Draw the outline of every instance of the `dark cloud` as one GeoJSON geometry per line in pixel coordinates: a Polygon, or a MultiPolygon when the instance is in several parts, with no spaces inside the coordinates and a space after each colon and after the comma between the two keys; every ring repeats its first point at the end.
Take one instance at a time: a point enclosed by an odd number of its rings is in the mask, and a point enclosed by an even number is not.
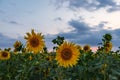
{"type": "Polygon", "coordinates": [[[108,30],[104,29],[105,24],[106,24],[108,23],[104,21],[95,26],[92,26],[96,28],[92,28],[87,24],[83,22],[80,22],[76,20],[72,20],[67,23],[75,29],[69,32],[60,32],[60,33],[56,35],[46,36],[50,38],[48,40],[50,39],[51,40],[55,38],[59,35],[59,36],[63,36],[66,40],[82,45],[89,44],[92,46],[98,46],[98,43],[102,42],[102,38],[104,34],[109,33],[113,36],[112,43],[113,41],[114,47],[119,47],[120,45],[120,35],[119,37],[120,33],[120,29],[110,30],[108,30]]]}
{"type": "Polygon", "coordinates": [[[56,3],[58,3],[57,6],[63,6],[64,3],[67,3],[68,4],[68,8],[73,9],[71,10],[76,10],[80,8],[83,8],[87,10],[92,11],[97,10],[101,8],[109,7],[107,10],[107,11],[112,12],[113,11],[120,10],[120,6],[116,4],[118,3],[113,0],[59,0],[59,3],[58,0],[56,0],[56,3]]]}
{"type": "Polygon", "coordinates": [[[78,32],[82,34],[84,33],[88,33],[91,29],[86,23],[77,21],[78,20],[72,20],[67,23],[74,28],[73,32],[78,32]]]}
{"type": "Polygon", "coordinates": [[[98,0],[96,1],[100,4],[97,5],[98,9],[100,7],[112,6],[116,6],[116,3],[112,0],[98,0]]]}
{"type": "Polygon", "coordinates": [[[89,27],[86,23],[77,21],[78,20],[72,20],[68,22],[68,26],[69,25],[74,29],[72,31],[65,33],[61,32],[56,36],[61,35],[59,36],[64,36],[66,39],[71,40],[75,40],[76,39],[75,43],[76,41],[77,43],[77,39],[84,37],[88,37],[86,36],[90,35],[90,33],[92,29],[92,28],[89,27]],[[87,35],[84,35],[85,34],[87,35]]]}
{"type": "Polygon", "coordinates": [[[67,33],[59,33],[58,35],[64,36],[65,38],[76,43],[81,44],[89,44],[94,46],[98,44],[101,40],[100,39],[102,38],[102,34],[103,35],[106,33],[112,32],[109,30],[105,30],[103,29],[104,25],[108,22],[102,22],[96,26],[93,26],[96,28],[92,28],[87,24],[83,22],[80,22],[76,20],[72,20],[67,23],[74,28],[75,28],[75,29],[67,33]]]}
{"type": "Polygon", "coordinates": [[[120,11],[120,4],[119,6],[115,6],[107,10],[109,12],[120,11]]]}
{"type": "Polygon", "coordinates": [[[7,36],[4,36],[1,32],[0,35],[0,48],[4,48],[13,47],[13,43],[17,40],[12,38],[11,38],[7,36]]]}

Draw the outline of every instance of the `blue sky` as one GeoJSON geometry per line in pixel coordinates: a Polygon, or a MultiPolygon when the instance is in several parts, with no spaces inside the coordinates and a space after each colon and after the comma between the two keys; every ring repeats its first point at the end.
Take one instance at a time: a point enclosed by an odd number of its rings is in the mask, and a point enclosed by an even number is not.
{"type": "Polygon", "coordinates": [[[120,46],[120,19],[120,0],[0,0],[0,48],[5,48],[12,47],[13,43],[17,40],[19,40],[25,43],[24,37],[26,32],[30,32],[32,30],[30,29],[35,29],[36,32],[42,32],[45,37],[46,45],[50,50],[53,45],[51,41],[59,35],[64,36],[66,40],[71,41],[77,43],[81,45],[89,44],[93,47],[98,46],[97,44],[102,41],[101,40],[102,36],[106,33],[111,33],[113,37],[112,41],[114,45],[114,47],[116,47],[120,46]]]}

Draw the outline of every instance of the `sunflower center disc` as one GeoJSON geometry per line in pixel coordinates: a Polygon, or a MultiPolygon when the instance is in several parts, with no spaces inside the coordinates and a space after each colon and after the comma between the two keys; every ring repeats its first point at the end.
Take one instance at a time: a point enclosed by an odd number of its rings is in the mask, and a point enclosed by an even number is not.
{"type": "Polygon", "coordinates": [[[72,51],[69,49],[65,49],[61,52],[62,54],[61,55],[64,60],[69,60],[72,56],[72,51]]]}
{"type": "Polygon", "coordinates": [[[84,49],[85,51],[89,50],[89,47],[86,46],[84,49]]]}
{"type": "Polygon", "coordinates": [[[36,38],[32,38],[30,41],[30,43],[32,46],[33,47],[37,47],[39,44],[39,40],[36,38]]]}
{"type": "Polygon", "coordinates": [[[3,57],[7,57],[9,55],[5,52],[3,52],[2,55],[3,57]]]}

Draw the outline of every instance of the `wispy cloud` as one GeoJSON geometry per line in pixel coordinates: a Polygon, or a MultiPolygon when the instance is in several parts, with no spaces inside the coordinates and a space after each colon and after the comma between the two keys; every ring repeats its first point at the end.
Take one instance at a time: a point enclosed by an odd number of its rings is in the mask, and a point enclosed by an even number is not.
{"type": "Polygon", "coordinates": [[[20,25],[21,24],[16,21],[9,21],[10,24],[20,25]]]}

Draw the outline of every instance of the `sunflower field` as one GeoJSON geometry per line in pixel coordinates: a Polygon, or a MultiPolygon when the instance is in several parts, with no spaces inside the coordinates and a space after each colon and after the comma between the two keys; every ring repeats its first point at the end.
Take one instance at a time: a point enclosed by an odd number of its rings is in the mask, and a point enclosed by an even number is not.
{"type": "Polygon", "coordinates": [[[52,40],[53,44],[55,44],[54,48],[53,46],[53,51],[49,52],[45,44],[44,37],[42,34],[43,33],[36,33],[32,28],[31,33],[27,32],[24,38],[26,40],[26,44],[22,44],[22,42],[18,40],[13,44],[13,49],[10,48],[0,49],[0,80],[120,80],[120,51],[119,47],[118,50],[114,51],[112,51],[113,44],[112,43],[112,38],[111,34],[108,33],[104,35],[101,41],[101,43],[99,43],[97,51],[93,52],[89,44],[88,46],[87,44],[82,47],[82,46],[73,42],[69,42],[64,39],[64,37],[62,37],[58,36],[57,38],[52,40]]]}

